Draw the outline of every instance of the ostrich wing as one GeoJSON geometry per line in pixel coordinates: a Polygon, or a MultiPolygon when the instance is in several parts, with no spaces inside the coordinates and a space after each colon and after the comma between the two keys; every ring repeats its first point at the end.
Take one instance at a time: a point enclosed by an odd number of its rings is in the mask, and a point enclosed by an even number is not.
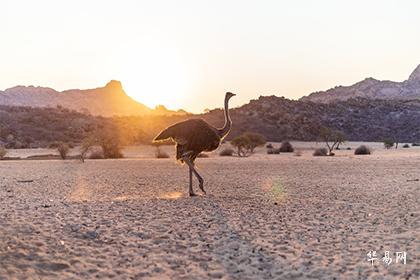
{"type": "Polygon", "coordinates": [[[204,151],[211,149],[217,142],[216,148],[217,148],[220,138],[217,132],[217,129],[211,126],[202,119],[190,119],[185,121],[179,122],[166,128],[155,137],[153,141],[156,142],[162,141],[171,138],[176,142],[181,145],[186,145],[190,149],[204,151]]]}

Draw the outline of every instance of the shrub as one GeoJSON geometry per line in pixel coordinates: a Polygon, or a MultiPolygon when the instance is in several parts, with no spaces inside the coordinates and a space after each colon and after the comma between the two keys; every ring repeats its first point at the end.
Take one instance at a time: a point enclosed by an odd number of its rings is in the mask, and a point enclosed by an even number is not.
{"type": "Polygon", "coordinates": [[[348,147],[345,149],[350,150],[351,150],[351,147],[348,147]]]}
{"type": "Polygon", "coordinates": [[[0,159],[3,159],[7,153],[7,151],[4,147],[0,146],[0,159]]]}
{"type": "Polygon", "coordinates": [[[359,146],[356,150],[355,148],[355,153],[353,154],[358,155],[370,155],[371,153],[371,152],[370,148],[364,145],[359,146]]]}
{"type": "Polygon", "coordinates": [[[273,149],[268,149],[267,152],[267,154],[280,154],[280,148],[271,148],[273,149]]]}
{"type": "Polygon", "coordinates": [[[48,148],[53,149],[57,149],[60,143],[59,141],[55,141],[50,143],[49,142],[48,148]]]}
{"type": "Polygon", "coordinates": [[[232,156],[234,152],[234,150],[230,148],[226,148],[222,150],[221,150],[219,154],[221,156],[232,156]]]}
{"type": "Polygon", "coordinates": [[[325,148],[318,148],[314,151],[313,156],[327,156],[328,154],[328,150],[325,148]]]}
{"type": "Polygon", "coordinates": [[[268,149],[272,149],[273,147],[274,146],[270,143],[266,145],[267,150],[268,149]]]}
{"type": "Polygon", "coordinates": [[[156,149],[155,154],[156,158],[160,159],[163,158],[168,158],[170,157],[166,152],[161,150],[159,146],[157,146],[156,149]]]}
{"type": "Polygon", "coordinates": [[[284,141],[283,143],[282,141],[281,148],[280,146],[279,151],[285,153],[289,153],[294,152],[294,149],[290,142],[286,141],[284,141]]]}
{"type": "Polygon", "coordinates": [[[388,138],[389,139],[384,139],[383,144],[384,142],[384,147],[387,149],[389,149],[395,145],[393,144],[395,144],[393,140],[388,138]]]}
{"type": "Polygon", "coordinates": [[[111,137],[105,137],[100,139],[100,146],[102,147],[104,158],[122,158],[123,156],[121,151],[121,147],[118,139],[115,139],[111,137]]]}
{"type": "Polygon", "coordinates": [[[100,148],[101,149],[96,149],[90,152],[88,156],[89,159],[104,159],[104,155],[102,149],[100,148]]]}
{"type": "Polygon", "coordinates": [[[412,145],[413,147],[418,146],[420,146],[420,143],[412,143],[412,145]]]}
{"type": "Polygon", "coordinates": [[[60,156],[63,160],[67,158],[68,153],[70,149],[69,145],[67,143],[61,142],[59,143],[58,144],[57,149],[60,155],[60,156]]]}
{"type": "Polygon", "coordinates": [[[411,146],[409,144],[405,144],[404,143],[403,148],[409,148],[411,146]]]}

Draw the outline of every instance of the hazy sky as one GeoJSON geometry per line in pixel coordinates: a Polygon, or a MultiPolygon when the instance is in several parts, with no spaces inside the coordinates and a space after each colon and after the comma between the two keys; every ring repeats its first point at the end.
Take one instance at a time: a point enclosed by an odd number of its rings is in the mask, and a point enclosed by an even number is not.
{"type": "Polygon", "coordinates": [[[297,98],[314,91],[324,90],[337,85],[349,85],[367,77],[403,81],[420,62],[420,1],[329,0],[261,1],[232,0],[190,1],[134,1],[74,0],[70,1],[42,0],[35,1],[3,0],[0,4],[0,90],[20,84],[47,86],[60,90],[75,88],[92,88],[102,86],[112,79],[121,80],[128,95],[150,106],[161,104],[173,109],[182,108],[199,113],[205,108],[221,107],[225,91],[238,93],[232,103],[237,106],[261,95],[276,95],[297,98]]]}

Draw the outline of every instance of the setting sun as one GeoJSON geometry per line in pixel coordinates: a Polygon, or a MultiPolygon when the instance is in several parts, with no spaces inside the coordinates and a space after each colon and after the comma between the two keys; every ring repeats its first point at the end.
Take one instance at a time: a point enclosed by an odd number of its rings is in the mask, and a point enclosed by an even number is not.
{"type": "Polygon", "coordinates": [[[121,80],[124,86],[126,93],[135,100],[153,108],[157,105],[163,105],[168,108],[175,109],[181,108],[185,103],[188,91],[188,84],[191,83],[191,77],[181,59],[172,51],[162,48],[150,48],[135,57],[129,57],[124,60],[123,69],[121,72],[121,80]]]}

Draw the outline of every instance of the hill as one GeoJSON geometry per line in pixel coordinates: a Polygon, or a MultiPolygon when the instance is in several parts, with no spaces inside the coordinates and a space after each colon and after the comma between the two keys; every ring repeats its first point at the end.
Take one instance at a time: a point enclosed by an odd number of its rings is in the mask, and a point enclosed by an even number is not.
{"type": "Polygon", "coordinates": [[[155,111],[142,104],[134,100],[126,94],[120,82],[112,79],[106,86],[93,89],[82,90],[76,89],[59,92],[53,89],[47,87],[19,86],[0,91],[0,105],[13,106],[48,107],[62,107],[87,114],[98,115],[109,117],[116,115],[122,116],[155,114],[159,115],[172,114],[185,114],[185,111],[176,112],[168,110],[160,105],[155,111]]]}
{"type": "Polygon", "coordinates": [[[389,100],[410,100],[415,99],[420,100],[420,64],[412,73],[407,80],[402,82],[384,81],[377,80],[373,78],[368,78],[353,85],[349,86],[340,86],[324,91],[315,92],[300,99],[302,101],[310,101],[320,103],[329,103],[337,101],[343,101],[352,98],[382,99],[389,100]]]}
{"type": "MultiPolygon", "coordinates": [[[[245,131],[254,131],[265,135],[270,141],[295,140],[313,141],[319,139],[319,131],[323,125],[343,132],[349,141],[381,141],[385,138],[395,138],[402,142],[420,142],[420,100],[409,101],[399,100],[374,100],[359,98],[331,103],[319,103],[290,100],[282,97],[272,96],[262,96],[257,100],[252,100],[247,104],[239,108],[234,109],[231,113],[234,124],[230,136],[233,137],[245,131]]],[[[201,116],[211,122],[221,124],[222,122],[221,112],[213,110],[207,115],[201,116]]]]}
{"type": "MultiPolygon", "coordinates": [[[[321,127],[326,126],[343,132],[348,140],[355,141],[381,141],[386,138],[394,138],[401,142],[420,142],[420,101],[352,99],[327,104],[292,100],[281,97],[271,96],[262,96],[256,100],[252,100],[247,104],[231,110],[233,126],[227,140],[247,131],[262,133],[270,141],[294,140],[313,141],[319,140],[319,134],[321,127]]],[[[53,141],[62,141],[77,144],[93,130],[111,131],[125,144],[150,143],[151,139],[161,130],[171,124],[189,118],[202,118],[218,128],[224,124],[223,110],[215,109],[205,114],[197,115],[154,115],[136,116],[104,117],[88,115],[62,108],[40,108],[0,106],[0,143],[10,148],[15,148],[48,146],[53,141]]]]}

